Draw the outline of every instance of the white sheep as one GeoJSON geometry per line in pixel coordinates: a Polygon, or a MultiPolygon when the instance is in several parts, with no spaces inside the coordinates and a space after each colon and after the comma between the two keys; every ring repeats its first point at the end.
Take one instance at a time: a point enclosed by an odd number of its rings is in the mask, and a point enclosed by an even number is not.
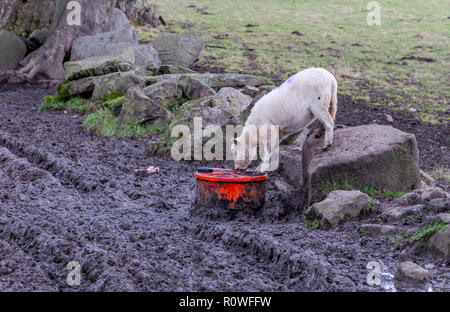
{"type": "Polygon", "coordinates": [[[268,171],[270,166],[269,162],[272,155],[278,147],[278,143],[299,132],[317,119],[323,124],[325,131],[325,136],[323,148],[325,150],[332,145],[334,124],[337,108],[337,81],[331,73],[322,68],[310,68],[299,72],[291,77],[280,86],[261,98],[253,107],[241,134],[237,139],[233,139],[231,149],[235,162],[235,168],[246,169],[253,158],[249,155],[256,155],[257,144],[265,146],[260,149],[262,162],[258,169],[260,171],[268,171]],[[279,141],[275,143],[276,149],[267,148],[271,144],[264,144],[272,139],[260,131],[257,136],[251,131],[261,125],[274,125],[279,127],[279,141]]]}

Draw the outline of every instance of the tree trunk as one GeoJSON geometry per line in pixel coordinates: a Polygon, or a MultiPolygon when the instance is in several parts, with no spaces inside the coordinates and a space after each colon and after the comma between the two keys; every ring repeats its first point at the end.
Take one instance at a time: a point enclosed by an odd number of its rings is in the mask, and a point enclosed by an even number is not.
{"type": "Polygon", "coordinates": [[[80,11],[81,21],[80,25],[69,25],[67,17],[69,13],[73,12],[72,8],[67,9],[68,0],[36,0],[23,2],[23,0],[1,0],[0,5],[0,28],[11,31],[20,36],[24,33],[28,34],[37,29],[43,29],[48,31],[49,35],[48,39],[42,47],[27,56],[21,63],[23,67],[18,71],[27,81],[34,81],[35,78],[46,78],[52,80],[64,80],[64,75],[63,62],[68,57],[74,40],[80,36],[90,35],[111,30],[111,16],[116,0],[75,0],[80,4],[81,12],[80,11]]]}

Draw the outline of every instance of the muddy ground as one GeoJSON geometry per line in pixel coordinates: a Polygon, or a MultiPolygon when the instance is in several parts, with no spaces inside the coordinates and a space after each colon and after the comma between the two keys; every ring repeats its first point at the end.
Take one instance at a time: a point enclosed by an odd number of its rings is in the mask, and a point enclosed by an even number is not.
{"type": "MultiPolygon", "coordinates": [[[[378,218],[376,213],[338,227],[315,230],[306,228],[298,212],[279,219],[250,218],[230,221],[210,220],[189,215],[189,210],[195,197],[195,180],[193,176],[197,165],[172,161],[166,158],[151,157],[146,153],[148,139],[116,138],[103,138],[85,132],[81,126],[83,117],[72,113],[39,112],[38,107],[43,96],[55,92],[49,86],[0,86],[0,291],[341,291],[382,291],[391,288],[392,276],[398,263],[400,250],[386,240],[364,236],[357,232],[361,223],[376,222],[378,218]],[[366,264],[374,259],[384,265],[383,287],[368,286],[366,264]],[[82,268],[81,286],[68,286],[66,279],[70,270],[65,266],[71,261],[78,261],[82,268]],[[134,176],[133,169],[159,166],[160,173],[145,177],[134,176]]],[[[395,118],[394,127],[416,134],[421,152],[421,167],[427,169],[449,163],[449,127],[422,124],[409,113],[389,112],[395,118]]],[[[372,109],[347,97],[341,97],[337,123],[348,125],[364,124],[376,120],[383,124],[385,111],[372,109]]],[[[275,172],[267,182],[267,206],[282,208],[285,203],[270,182],[281,174],[275,172]]],[[[413,259],[420,264],[433,263],[442,269],[443,260],[424,253],[413,259]]],[[[448,280],[437,275],[432,281],[435,290],[448,290],[448,280]]]]}

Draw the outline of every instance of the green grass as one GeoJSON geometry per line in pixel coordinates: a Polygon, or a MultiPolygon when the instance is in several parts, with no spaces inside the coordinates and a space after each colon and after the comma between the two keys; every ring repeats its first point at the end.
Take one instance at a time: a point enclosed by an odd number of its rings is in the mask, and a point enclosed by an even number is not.
{"type": "Polygon", "coordinates": [[[304,1],[290,0],[248,0],[244,1],[224,0],[205,0],[200,3],[190,0],[147,0],[157,6],[159,12],[170,25],[166,27],[161,26],[155,31],[140,26],[137,30],[140,39],[151,40],[160,29],[178,33],[194,30],[205,39],[206,47],[200,64],[213,67],[221,67],[230,72],[242,72],[275,76],[284,79],[298,71],[312,66],[323,67],[334,73],[339,81],[339,94],[347,94],[373,105],[385,105],[397,109],[416,108],[419,119],[432,123],[448,123],[449,117],[441,112],[447,110],[450,88],[448,70],[450,63],[450,53],[448,47],[450,2],[445,0],[420,1],[416,0],[381,0],[381,26],[369,26],[366,21],[368,11],[366,7],[368,1],[343,0],[308,0],[304,1]],[[401,58],[410,56],[428,57],[437,61],[432,63],[401,58]],[[302,32],[302,36],[293,35],[293,31],[302,32]],[[258,27],[245,27],[253,23],[258,27]],[[379,97],[380,92],[387,97],[379,97]]]}
{"type": "Polygon", "coordinates": [[[440,230],[446,225],[442,222],[436,219],[435,224],[431,225],[419,229],[414,233],[409,235],[403,231],[400,231],[397,235],[388,238],[390,242],[394,244],[396,248],[402,247],[407,244],[412,244],[418,242],[419,246],[423,246],[425,242],[431,235],[440,230]]]}
{"type": "Polygon", "coordinates": [[[159,134],[168,132],[168,127],[159,125],[143,125],[139,123],[129,123],[119,128],[117,125],[117,118],[108,108],[101,108],[92,113],[87,115],[83,123],[84,126],[87,130],[96,132],[98,135],[112,137],[114,136],[119,137],[135,137],[148,136],[152,134],[159,134]]]}
{"type": "Polygon", "coordinates": [[[68,100],[59,96],[55,96],[45,96],[38,110],[49,110],[60,111],[65,110],[73,112],[82,113],[86,113],[89,107],[89,100],[84,99],[79,96],[76,96],[68,99],[68,100]]]}
{"type": "MultiPolygon", "coordinates": [[[[388,198],[397,198],[402,196],[406,193],[402,191],[395,191],[387,189],[380,189],[373,186],[365,186],[359,190],[371,197],[382,198],[390,199],[388,198]]],[[[351,184],[348,179],[344,179],[340,181],[327,181],[323,183],[322,188],[322,194],[325,198],[332,190],[358,190],[359,188],[351,184]]],[[[367,205],[373,206],[373,200],[367,205]]],[[[367,207],[368,211],[372,207],[367,207]]]]}
{"type": "Polygon", "coordinates": [[[361,228],[357,231],[362,235],[369,235],[370,233],[366,230],[361,228]]]}
{"type": "Polygon", "coordinates": [[[305,230],[309,229],[313,229],[316,230],[321,228],[325,225],[325,221],[323,220],[308,220],[308,218],[305,222],[304,228],[305,230]]]}
{"type": "Polygon", "coordinates": [[[56,111],[61,110],[65,110],[66,108],[66,101],[58,96],[54,96],[53,95],[49,96],[45,96],[39,108],[39,110],[43,111],[46,110],[54,110],[56,111]]]}
{"type": "Polygon", "coordinates": [[[398,198],[404,195],[405,193],[406,192],[400,191],[394,191],[387,189],[378,189],[372,186],[365,186],[361,191],[372,197],[385,198],[398,198]]]}
{"type": "Polygon", "coordinates": [[[450,170],[447,168],[442,167],[440,168],[435,168],[434,170],[426,172],[428,174],[434,179],[443,181],[446,183],[450,183],[450,170]]]}
{"type": "Polygon", "coordinates": [[[414,234],[409,238],[410,243],[422,240],[427,237],[440,230],[445,226],[445,223],[438,221],[436,221],[434,225],[431,225],[424,228],[420,229],[414,234]]]}

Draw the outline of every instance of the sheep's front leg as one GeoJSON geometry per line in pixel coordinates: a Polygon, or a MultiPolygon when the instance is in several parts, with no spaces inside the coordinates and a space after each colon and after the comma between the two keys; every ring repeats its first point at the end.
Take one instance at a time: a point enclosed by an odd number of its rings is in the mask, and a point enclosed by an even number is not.
{"type": "Polygon", "coordinates": [[[325,138],[323,148],[323,150],[326,150],[332,145],[333,141],[334,121],[326,108],[320,105],[312,105],[311,110],[312,114],[321,122],[325,129],[325,138]]]}
{"type": "Polygon", "coordinates": [[[269,136],[262,135],[260,138],[260,143],[259,147],[260,151],[261,163],[256,170],[263,173],[269,171],[273,171],[277,169],[279,164],[279,145],[281,141],[278,137],[272,138],[269,136]]]}

